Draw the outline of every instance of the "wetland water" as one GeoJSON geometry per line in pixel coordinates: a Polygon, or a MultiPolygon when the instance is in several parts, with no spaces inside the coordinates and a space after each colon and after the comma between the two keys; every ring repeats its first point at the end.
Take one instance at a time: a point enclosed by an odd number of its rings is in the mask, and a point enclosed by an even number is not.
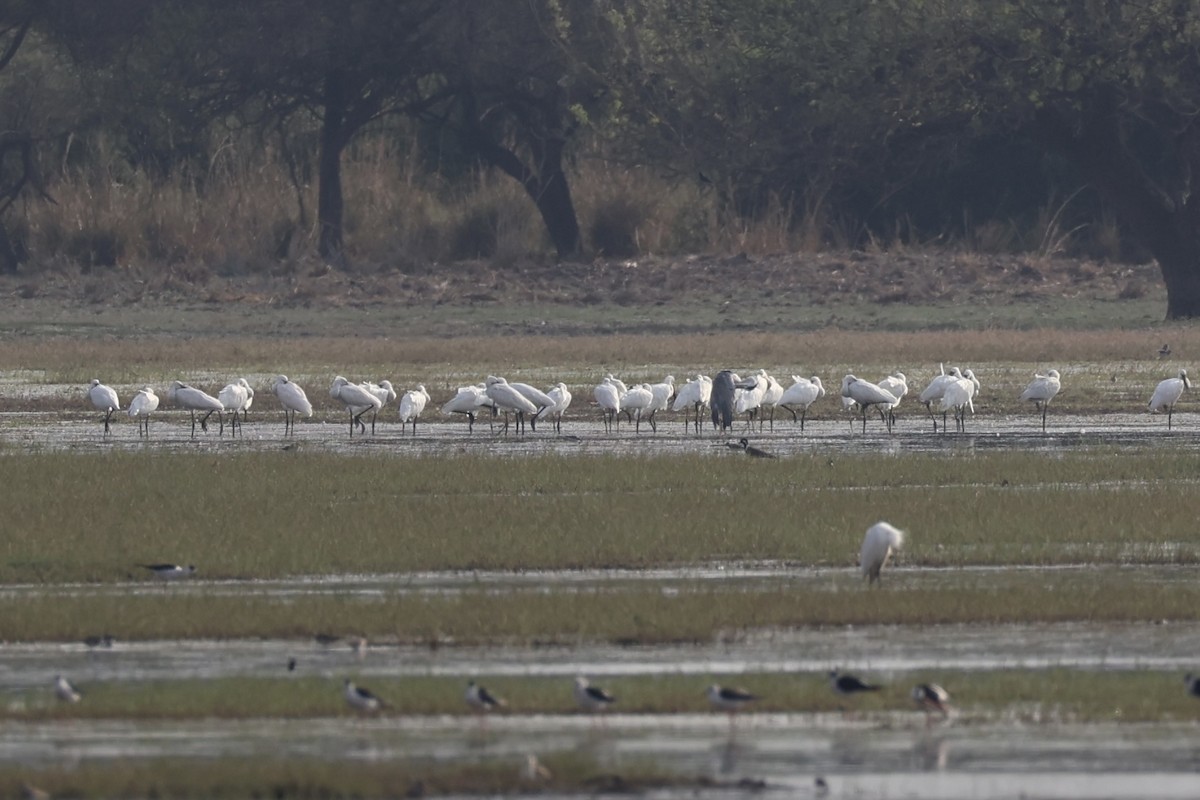
{"type": "MultiPolygon", "coordinates": [[[[469,720],[448,717],[328,718],[290,724],[276,720],[136,722],[83,719],[0,723],[0,763],[67,765],[132,757],[205,759],[229,756],[317,758],[345,761],[489,762],[518,764],[526,753],[581,752],[614,771],[641,758],[687,775],[729,782],[763,779],[783,797],[818,796],[813,781],[822,775],[835,798],[1200,797],[1200,727],[1191,724],[1085,725],[999,721],[925,727],[919,715],[907,709],[858,721],[827,714],[746,714],[732,737],[725,717],[710,715],[613,715],[604,727],[577,715],[510,715],[494,718],[486,736],[469,720]]],[[[699,684],[710,673],[807,673],[806,680],[834,666],[869,672],[878,679],[924,669],[982,670],[1002,667],[1155,670],[1171,681],[1200,665],[1200,624],[1175,624],[874,627],[752,632],[725,642],[627,647],[593,643],[569,647],[419,647],[378,640],[359,658],[345,641],[201,641],[116,643],[110,648],[38,643],[0,646],[0,700],[11,708],[49,701],[49,683],[55,673],[69,674],[78,684],[283,675],[288,658],[297,658],[296,676],[328,678],[333,693],[347,673],[368,677],[522,675],[561,679],[565,698],[572,676],[661,675],[699,684]]],[[[194,441],[178,411],[158,415],[145,442],[124,419],[106,439],[94,417],[0,414],[0,440],[10,453],[49,451],[94,452],[111,450],[228,453],[289,448],[344,454],[603,454],[700,453],[741,458],[710,433],[687,436],[677,419],[661,422],[657,433],[606,435],[597,420],[567,423],[562,437],[543,430],[523,437],[490,435],[485,422],[470,436],[461,422],[421,424],[416,437],[400,435],[396,423],[381,423],[378,435],[349,439],[345,423],[304,422],[286,439],[277,413],[255,410],[242,438],[200,433],[194,441]]],[[[319,576],[275,581],[198,581],[170,586],[170,591],[198,596],[263,596],[279,602],[307,594],[328,593],[369,601],[396,593],[515,592],[608,592],[649,585],[677,593],[698,582],[730,589],[792,583],[842,590],[858,582],[851,570],[815,570],[765,563],[704,565],[677,570],[319,576]]],[[[1171,434],[1161,418],[1137,414],[1052,418],[1044,437],[1031,416],[969,419],[967,434],[934,434],[929,419],[911,410],[892,437],[872,418],[865,436],[844,419],[809,422],[803,435],[789,420],[751,440],[781,456],[1023,450],[1052,453],[1082,446],[1196,448],[1200,443],[1184,414],[1171,434]]],[[[15,597],[158,593],[164,588],[134,583],[6,586],[0,592],[15,597]]],[[[955,585],[997,573],[987,569],[922,569],[922,581],[955,585]]],[[[1195,580],[1192,567],[1133,567],[1148,581],[1172,583],[1195,580]]],[[[661,797],[696,796],[690,789],[654,793],[661,797]]],[[[1062,574],[1102,569],[1067,566],[1062,574]]]]}

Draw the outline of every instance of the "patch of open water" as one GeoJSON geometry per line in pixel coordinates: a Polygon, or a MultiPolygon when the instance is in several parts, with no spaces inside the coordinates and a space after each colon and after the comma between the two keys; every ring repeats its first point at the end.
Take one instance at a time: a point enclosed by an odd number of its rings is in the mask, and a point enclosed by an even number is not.
{"type": "Polygon", "coordinates": [[[1095,446],[1141,448],[1156,444],[1200,450],[1200,440],[1177,414],[1175,430],[1169,432],[1162,419],[1143,414],[1064,415],[1053,419],[1045,435],[1030,416],[991,417],[983,415],[969,419],[966,434],[933,432],[929,419],[914,413],[903,419],[895,434],[888,435],[877,420],[869,421],[865,435],[859,425],[851,431],[847,420],[809,420],[803,433],[791,421],[778,423],[773,431],[747,432],[739,425],[732,436],[715,436],[709,428],[700,436],[686,433],[677,417],[660,423],[658,433],[622,428],[617,434],[606,434],[599,418],[567,422],[562,436],[546,428],[520,436],[493,434],[482,423],[469,435],[464,423],[435,417],[419,425],[417,436],[401,434],[398,423],[379,420],[376,434],[350,439],[345,423],[329,421],[300,421],[294,435],[284,437],[281,413],[255,409],[242,437],[219,436],[215,426],[191,439],[189,416],[171,409],[154,416],[149,439],[139,439],[134,424],[123,418],[114,424],[114,433],[106,438],[97,419],[51,413],[0,413],[0,443],[15,452],[143,450],[219,453],[301,449],[350,455],[385,454],[491,454],[513,456],[548,454],[571,456],[705,453],[714,456],[743,457],[723,444],[745,434],[757,445],[782,457],[804,455],[954,453],[977,451],[1016,450],[1053,453],[1073,448],[1095,446]]]}
{"type": "MultiPolygon", "coordinates": [[[[704,715],[612,716],[603,727],[582,716],[495,717],[486,733],[473,720],[413,717],[365,720],[342,718],[309,720],[302,726],[274,720],[121,723],[108,721],[0,723],[0,762],[40,765],[64,765],[129,758],[179,758],[254,757],[377,762],[403,760],[416,764],[509,763],[515,772],[528,752],[546,759],[562,753],[583,754],[607,772],[619,774],[623,765],[650,762],[683,775],[730,783],[743,779],[760,780],[787,797],[820,796],[814,780],[823,778],[830,797],[879,798],[998,798],[1035,797],[1183,798],[1196,796],[1200,729],[1191,725],[941,725],[928,730],[911,714],[884,725],[847,722],[834,715],[763,715],[744,715],[732,734],[723,717],[704,715]]],[[[696,790],[654,791],[658,798],[695,797],[696,790]]]]}

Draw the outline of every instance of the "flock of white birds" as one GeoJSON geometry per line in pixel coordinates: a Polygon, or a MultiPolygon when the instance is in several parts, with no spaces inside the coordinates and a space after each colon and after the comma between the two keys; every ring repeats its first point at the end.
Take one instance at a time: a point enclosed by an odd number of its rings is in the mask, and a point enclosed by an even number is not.
{"type": "MultiPolygon", "coordinates": [[[[699,432],[703,415],[709,410],[715,428],[732,429],[734,419],[744,417],[748,424],[769,420],[773,428],[775,409],[786,409],[803,430],[808,410],[826,391],[821,378],[792,375],[792,385],[786,388],[762,368],[746,379],[726,369],[714,377],[698,374],[679,387],[669,374],[662,382],[628,385],[609,373],[591,392],[607,431],[618,430],[623,413],[638,432],[643,421],[657,431],[656,414],[667,410],[688,413],[687,424],[699,432]]],[[[461,387],[441,408],[441,413],[465,415],[471,431],[478,414],[504,415],[504,433],[509,430],[509,416],[513,414],[518,434],[545,419],[557,432],[574,397],[566,385],[561,382],[545,391],[528,384],[490,375],[480,384],[461,387]]],[[[330,396],[346,407],[351,435],[367,432],[366,414],[373,434],[378,413],[389,404],[396,404],[402,427],[411,426],[412,434],[432,397],[422,384],[399,395],[390,381],[353,383],[338,375],[330,386],[330,396]]],[[[206,432],[209,418],[216,413],[223,433],[227,421],[235,435],[255,399],[255,391],[244,378],[227,384],[215,396],[177,380],[167,390],[168,403],[190,412],[193,437],[198,423],[206,432]]],[[[874,408],[890,432],[895,419],[895,410],[910,392],[906,376],[898,370],[875,384],[848,373],[842,380],[840,392],[843,411],[861,414],[865,433],[868,411],[874,408]]],[[[953,413],[956,430],[965,430],[967,414],[973,413],[980,382],[971,369],[943,368],[916,397],[930,415],[941,413],[945,430],[947,414],[953,413]]],[[[110,433],[113,413],[124,411],[138,422],[139,436],[148,436],[150,415],[159,409],[160,399],[151,386],[139,389],[124,409],[115,390],[95,379],[88,388],[88,399],[104,416],[104,433],[110,433]]],[[[285,414],[285,433],[293,429],[297,417],[311,418],[314,410],[303,388],[280,374],[270,386],[285,414]]],[[[1035,375],[1018,399],[1036,404],[1045,432],[1047,408],[1062,387],[1058,370],[1035,375]]],[[[1158,384],[1147,406],[1152,413],[1166,411],[1170,430],[1174,407],[1191,384],[1185,369],[1158,384]]]]}

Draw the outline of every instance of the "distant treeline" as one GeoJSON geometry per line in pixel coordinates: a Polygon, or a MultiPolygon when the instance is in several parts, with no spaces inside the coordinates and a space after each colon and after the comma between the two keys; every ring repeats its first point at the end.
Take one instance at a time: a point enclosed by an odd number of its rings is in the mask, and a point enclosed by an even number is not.
{"type": "Polygon", "coordinates": [[[629,257],[644,253],[942,245],[977,250],[1159,260],[1169,294],[1168,317],[1200,316],[1200,205],[1189,184],[1200,163],[1200,14],[1191,2],[1160,0],[544,0],[8,0],[0,9],[0,270],[67,262],[84,266],[197,262],[225,270],[253,270],[315,256],[342,268],[479,257],[505,262],[533,255],[629,257]]]}

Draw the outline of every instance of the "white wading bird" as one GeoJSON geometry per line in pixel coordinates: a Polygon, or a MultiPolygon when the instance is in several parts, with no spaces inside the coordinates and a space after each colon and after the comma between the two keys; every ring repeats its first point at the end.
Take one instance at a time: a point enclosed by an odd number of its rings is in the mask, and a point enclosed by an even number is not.
{"type": "Polygon", "coordinates": [[[653,397],[651,404],[648,408],[649,418],[653,430],[656,431],[655,417],[658,412],[668,410],[675,392],[675,379],[673,375],[667,375],[661,383],[650,384],[649,387],[653,397]]]}
{"type": "Polygon", "coordinates": [[[120,409],[118,396],[114,389],[100,383],[99,379],[93,379],[88,390],[88,398],[96,409],[105,413],[104,422],[104,434],[110,433],[110,421],[112,414],[120,409]]]}
{"type": "Polygon", "coordinates": [[[956,425],[956,431],[965,432],[965,419],[968,411],[974,414],[973,397],[980,386],[972,371],[968,369],[962,378],[953,379],[946,387],[941,399],[940,406],[944,419],[946,413],[953,409],[956,425]]]}
{"type": "Polygon", "coordinates": [[[752,429],[752,423],[759,415],[763,400],[769,385],[764,368],[760,370],[745,380],[734,385],[741,391],[736,391],[734,399],[734,415],[746,414],[747,418],[747,430],[752,429]]]}
{"type": "Polygon", "coordinates": [[[488,395],[484,384],[471,386],[459,387],[455,396],[442,406],[441,413],[446,414],[458,413],[466,415],[468,419],[469,432],[473,432],[473,426],[476,414],[481,413],[481,409],[489,409],[489,413],[494,417],[495,409],[494,403],[488,395]]]}
{"type": "Polygon", "coordinates": [[[294,434],[295,418],[297,414],[305,418],[313,416],[313,409],[303,389],[283,375],[279,375],[275,380],[272,386],[272,391],[280,402],[285,412],[285,435],[290,429],[294,434]]]}
{"type": "Polygon", "coordinates": [[[63,702],[74,703],[78,703],[82,698],[81,694],[63,675],[56,675],[54,682],[54,689],[56,697],[63,702]]]}
{"type": "Polygon", "coordinates": [[[1046,432],[1046,413],[1050,402],[1059,392],[1061,387],[1060,376],[1057,370],[1052,369],[1048,371],[1046,375],[1036,374],[1034,379],[1025,389],[1019,397],[1020,401],[1031,401],[1035,403],[1035,408],[1041,412],[1042,418],[1042,432],[1046,432]]]}
{"type": "Polygon", "coordinates": [[[554,404],[554,400],[546,393],[526,383],[515,382],[508,384],[534,405],[537,409],[529,420],[531,430],[536,430],[536,420],[540,418],[541,412],[554,404]]]}
{"type": "Polygon", "coordinates": [[[542,409],[537,415],[537,419],[552,419],[555,431],[561,433],[561,422],[563,415],[570,405],[572,400],[572,394],[564,383],[559,382],[546,393],[554,403],[542,409]]]}
{"type": "Polygon", "coordinates": [[[1171,430],[1173,409],[1185,390],[1190,388],[1190,383],[1186,371],[1181,369],[1177,378],[1166,379],[1159,383],[1154,392],[1148,406],[1150,412],[1155,413],[1165,408],[1168,414],[1168,429],[1171,430]]]}
{"type": "Polygon", "coordinates": [[[366,433],[366,426],[360,418],[368,411],[378,412],[382,405],[380,398],[361,385],[351,384],[344,376],[336,376],[331,385],[330,396],[345,405],[349,416],[350,426],[350,437],[352,438],[356,425],[360,428],[362,433],[366,433]]]}
{"type": "Polygon", "coordinates": [[[602,412],[606,432],[619,431],[619,415],[622,409],[620,392],[610,375],[594,388],[594,397],[602,412]]]}
{"type": "Polygon", "coordinates": [[[399,414],[403,432],[405,424],[411,423],[413,436],[415,436],[417,421],[431,398],[424,385],[418,385],[415,389],[407,391],[401,399],[399,406],[399,414]]]}
{"type": "Polygon", "coordinates": [[[207,432],[207,420],[213,413],[217,413],[220,426],[219,433],[223,433],[224,424],[223,413],[224,407],[220,400],[200,390],[176,380],[172,384],[169,390],[169,401],[190,411],[192,424],[191,435],[195,437],[196,415],[197,410],[206,412],[200,420],[201,429],[207,432]]]}
{"type": "Polygon", "coordinates": [[[897,403],[887,408],[885,413],[888,413],[892,425],[894,426],[896,420],[895,413],[895,409],[909,390],[906,377],[903,372],[895,371],[877,383],[881,388],[897,397],[897,403]]]}
{"type": "MultiPolygon", "coordinates": [[[[870,406],[878,406],[885,410],[893,406],[899,401],[893,394],[872,383],[856,378],[852,373],[843,377],[841,396],[855,401],[861,409],[863,424],[863,432],[865,433],[867,411],[870,406]]],[[[884,421],[889,432],[891,431],[891,420],[884,416],[884,421]]]]}
{"type": "MultiPolygon", "coordinates": [[[[620,399],[621,411],[625,412],[631,421],[635,421],[635,433],[640,432],[640,423],[643,416],[654,402],[654,396],[648,384],[639,384],[630,388],[620,399]]],[[[653,432],[657,429],[651,418],[650,422],[653,432]]]]}
{"type": "Polygon", "coordinates": [[[510,411],[514,412],[517,426],[517,433],[524,434],[525,415],[536,415],[540,407],[536,405],[515,388],[503,377],[488,376],[485,382],[487,396],[493,401],[494,407],[504,412],[505,416],[503,431],[507,435],[509,424],[508,415],[510,411]]]}
{"type": "Polygon", "coordinates": [[[673,411],[691,410],[692,414],[685,418],[685,430],[693,423],[697,434],[699,434],[702,410],[708,406],[712,388],[712,380],[707,376],[699,374],[695,378],[686,382],[677,393],[672,407],[673,411]]]}
{"type": "Polygon", "coordinates": [[[808,380],[800,376],[792,375],[793,384],[784,391],[778,405],[786,409],[792,414],[794,423],[797,419],[796,408],[800,408],[801,413],[799,419],[803,433],[807,410],[817,399],[826,393],[820,377],[814,376],[808,380]]]}
{"type": "Polygon", "coordinates": [[[881,571],[893,552],[903,546],[904,532],[887,523],[882,521],[870,527],[864,536],[859,559],[862,575],[868,579],[868,586],[881,581],[881,571]]]}
{"type": "MultiPolygon", "coordinates": [[[[360,385],[380,400],[380,410],[396,400],[397,394],[391,382],[385,379],[378,384],[366,381],[362,382],[360,385]]],[[[371,430],[373,436],[375,432],[375,427],[378,410],[372,411],[371,430]]]]}
{"type": "Polygon", "coordinates": [[[231,433],[236,434],[237,429],[240,425],[239,413],[244,411],[250,402],[253,392],[245,378],[240,378],[237,382],[229,384],[222,388],[218,394],[218,399],[227,413],[232,412],[230,419],[231,433]]]}
{"type": "Polygon", "coordinates": [[[139,436],[148,436],[149,416],[159,407],[159,399],[151,387],[144,387],[137,392],[131,400],[128,411],[129,417],[138,419],[138,428],[139,436]]]}
{"type": "MultiPolygon", "coordinates": [[[[935,376],[920,394],[919,399],[925,406],[933,422],[935,433],[938,429],[937,422],[932,407],[933,403],[940,402],[946,389],[952,381],[962,378],[962,374],[958,367],[953,367],[948,375],[942,365],[939,375],[935,376]]],[[[943,414],[943,431],[945,428],[945,414],[943,414]]]]}
{"type": "MultiPolygon", "coordinates": [[[[785,389],[773,376],[766,374],[767,387],[762,399],[760,408],[764,411],[769,411],[770,428],[773,432],[773,424],[775,411],[783,396],[785,389]]],[[[762,417],[760,413],[760,433],[762,429],[762,417]]]]}

